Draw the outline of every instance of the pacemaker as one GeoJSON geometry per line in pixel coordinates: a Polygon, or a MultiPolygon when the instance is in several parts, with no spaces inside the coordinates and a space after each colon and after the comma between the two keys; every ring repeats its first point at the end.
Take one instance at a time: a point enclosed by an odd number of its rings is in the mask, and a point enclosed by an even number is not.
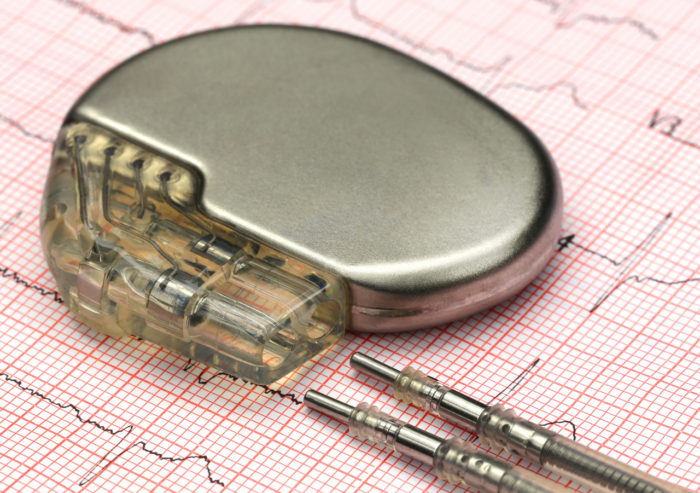
{"type": "Polygon", "coordinates": [[[121,64],[94,84],[69,112],[56,144],[42,205],[41,232],[46,257],[69,308],[89,326],[116,337],[134,335],[248,380],[265,384],[280,378],[337,341],[346,330],[385,332],[423,328],[455,320],[503,301],[525,287],[549,261],[561,229],[562,189],[555,165],[538,139],[508,113],[456,80],[390,48],[346,34],[302,27],[254,26],[204,32],[159,45],[121,64]]]}

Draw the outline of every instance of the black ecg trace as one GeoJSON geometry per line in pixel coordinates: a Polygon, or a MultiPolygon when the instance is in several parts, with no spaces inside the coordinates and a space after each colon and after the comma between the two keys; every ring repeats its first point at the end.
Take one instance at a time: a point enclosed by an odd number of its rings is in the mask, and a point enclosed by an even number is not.
{"type": "Polygon", "coordinates": [[[202,461],[204,464],[208,481],[219,486],[225,486],[224,482],[214,477],[211,468],[211,461],[206,454],[193,454],[186,456],[171,456],[152,448],[143,440],[139,440],[117,451],[121,444],[133,431],[135,427],[130,424],[118,429],[112,428],[93,419],[86,418],[81,410],[73,404],[62,403],[49,397],[42,392],[29,386],[18,379],[3,372],[0,376],[6,381],[13,384],[18,388],[60,409],[67,410],[81,423],[90,425],[113,436],[121,435],[119,442],[106,453],[88,472],[79,482],[79,486],[84,486],[94,479],[98,474],[122,456],[132,449],[142,450],[150,455],[154,456],[159,460],[175,463],[191,460],[202,461]]]}
{"type": "MultiPolygon", "coordinates": [[[[43,296],[48,296],[58,303],[64,303],[63,299],[57,291],[52,289],[48,289],[40,285],[27,280],[18,273],[6,266],[0,266],[0,278],[5,279],[10,279],[16,283],[38,292],[43,296]]],[[[0,240],[4,236],[15,222],[23,215],[23,211],[19,211],[7,220],[0,224],[0,240]]]]}
{"type": "Polygon", "coordinates": [[[605,15],[583,14],[579,14],[569,21],[561,22],[556,25],[557,28],[569,28],[582,21],[590,22],[598,24],[615,25],[627,25],[635,29],[641,34],[648,37],[652,40],[656,41],[660,38],[657,33],[640,21],[629,17],[610,17],[605,15]]]}
{"type": "Polygon", "coordinates": [[[591,313],[595,312],[614,292],[625,284],[630,282],[641,283],[650,282],[669,286],[678,285],[695,282],[700,282],[700,277],[693,277],[675,280],[670,280],[649,276],[642,276],[635,274],[628,274],[629,269],[633,266],[634,262],[639,256],[653,241],[662,231],[667,223],[672,217],[672,213],[669,212],[647,235],[644,239],[640,242],[625,256],[618,260],[600,252],[588,248],[574,241],[575,235],[573,234],[565,236],[559,239],[559,246],[558,251],[562,251],[571,246],[602,259],[617,267],[622,267],[620,273],[616,276],[614,282],[597,299],[594,304],[588,311],[591,313]]]}
{"type": "Polygon", "coordinates": [[[561,88],[568,90],[572,102],[578,107],[585,110],[589,109],[588,105],[581,100],[578,95],[578,88],[574,83],[566,80],[561,80],[550,84],[540,85],[532,85],[519,82],[510,82],[499,84],[490,89],[487,93],[490,95],[500,90],[516,89],[533,92],[549,92],[561,88]]]}
{"type": "Polygon", "coordinates": [[[510,383],[503,389],[491,399],[489,400],[488,405],[490,405],[494,402],[499,400],[499,398],[508,396],[511,393],[523,382],[525,378],[540,362],[540,358],[537,358],[526,368],[510,383]]]}
{"type": "Polygon", "coordinates": [[[7,220],[0,224],[0,239],[4,236],[13,224],[21,217],[23,211],[19,211],[16,213],[7,220]]]}
{"type": "Polygon", "coordinates": [[[76,9],[80,12],[94,19],[103,24],[110,25],[127,34],[132,34],[139,35],[146,39],[151,46],[153,46],[157,44],[155,37],[151,32],[143,28],[129,26],[120,21],[105,14],[87,5],[75,0],[56,0],[57,2],[76,9]]]}
{"type": "Polygon", "coordinates": [[[507,64],[511,61],[512,57],[506,56],[494,64],[483,66],[474,64],[457,57],[450,51],[444,48],[440,47],[435,48],[427,46],[379,22],[374,20],[360,12],[358,5],[358,0],[351,0],[349,6],[352,17],[359,22],[370,26],[400,42],[405,43],[413,49],[419,50],[430,55],[441,55],[454,64],[476,72],[486,73],[499,71],[507,64]]]}
{"type": "Polygon", "coordinates": [[[32,132],[19,122],[7,116],[0,114],[0,121],[4,122],[16,129],[21,133],[26,136],[30,138],[38,140],[42,142],[54,144],[54,140],[41,134],[36,132],[32,132]]]}
{"type": "Polygon", "coordinates": [[[20,276],[17,272],[12,270],[5,266],[0,266],[0,278],[6,279],[10,279],[19,284],[28,288],[36,291],[43,296],[47,296],[59,303],[64,303],[63,299],[60,295],[58,291],[52,289],[48,289],[42,286],[29,281],[20,276]]]}
{"type": "MultiPolygon", "coordinates": [[[[264,394],[269,395],[273,395],[281,399],[287,399],[296,405],[302,405],[303,402],[298,398],[296,393],[292,392],[284,392],[279,389],[272,389],[269,385],[257,384],[225,372],[218,371],[209,376],[204,375],[209,368],[210,367],[206,367],[201,370],[197,376],[196,383],[203,386],[206,385],[216,378],[221,377],[235,382],[239,382],[243,385],[248,384],[262,389],[264,394]]],[[[197,365],[192,360],[188,360],[186,364],[182,369],[183,371],[188,372],[197,365]]]]}
{"type": "MultiPolygon", "coordinates": [[[[541,361],[541,359],[537,357],[532,363],[516,376],[516,378],[507,385],[492,398],[489,400],[488,405],[490,405],[501,397],[505,397],[513,392],[519,386],[523,383],[528,374],[530,374],[541,361]]],[[[570,426],[572,433],[572,438],[575,442],[577,438],[577,427],[573,421],[565,419],[564,419],[540,423],[540,425],[545,427],[553,425],[566,424],[570,426]]],[[[472,432],[469,442],[475,443],[478,439],[478,435],[472,432]]]]}

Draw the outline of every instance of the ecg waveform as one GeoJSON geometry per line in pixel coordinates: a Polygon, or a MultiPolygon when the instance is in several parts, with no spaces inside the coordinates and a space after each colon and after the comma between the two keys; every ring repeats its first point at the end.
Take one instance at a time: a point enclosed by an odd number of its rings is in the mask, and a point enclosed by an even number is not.
{"type": "Polygon", "coordinates": [[[608,288],[600,295],[589,310],[591,313],[595,311],[619,289],[624,285],[630,282],[642,283],[649,282],[669,286],[700,282],[700,276],[680,279],[670,280],[648,275],[630,274],[629,271],[634,268],[641,255],[644,254],[661,233],[672,216],[669,212],[660,222],[656,224],[644,238],[626,255],[622,259],[617,260],[605,254],[584,246],[575,241],[575,235],[571,234],[560,238],[558,251],[562,251],[571,246],[604,260],[620,270],[608,288]]]}
{"type": "Polygon", "coordinates": [[[18,211],[8,219],[0,223],[0,240],[11,227],[22,215],[22,211],[18,211]]]}
{"type": "MultiPolygon", "coordinates": [[[[265,395],[270,395],[291,401],[294,405],[301,405],[303,402],[295,392],[284,392],[279,389],[272,389],[269,385],[257,384],[225,372],[213,370],[208,367],[203,367],[196,376],[196,382],[200,385],[204,386],[220,378],[227,379],[231,381],[253,386],[261,389],[265,395]],[[209,372],[212,374],[205,375],[209,372]]],[[[187,363],[182,369],[185,372],[189,372],[198,365],[189,359],[187,363]]]]}
{"type": "Polygon", "coordinates": [[[499,84],[488,90],[487,94],[492,95],[500,90],[516,89],[538,93],[543,92],[548,92],[562,88],[569,93],[571,99],[575,106],[584,110],[588,110],[589,106],[580,99],[578,95],[578,89],[576,85],[569,81],[558,81],[550,84],[540,85],[532,85],[519,82],[510,82],[499,84]]]}
{"type": "MultiPolygon", "coordinates": [[[[512,55],[508,55],[489,65],[479,65],[458,57],[451,51],[442,47],[431,47],[379,22],[362,13],[358,4],[359,0],[350,0],[350,10],[354,19],[376,29],[412,49],[434,56],[442,56],[455,65],[476,72],[499,72],[509,63],[518,61],[512,55]]],[[[501,90],[509,90],[513,89],[538,93],[562,89],[568,92],[574,105],[585,110],[589,109],[589,105],[582,101],[579,95],[579,89],[576,83],[568,80],[560,80],[538,84],[531,83],[515,80],[509,80],[485,88],[486,94],[491,95],[501,90]]],[[[555,23],[555,29],[569,29],[581,22],[588,22],[610,26],[625,25],[632,27],[645,36],[655,41],[659,39],[658,34],[644,23],[636,19],[628,17],[612,17],[602,14],[581,13],[568,20],[561,19],[555,23]]],[[[548,0],[537,0],[543,4],[549,6],[551,12],[556,13],[564,10],[562,3],[548,0]]]]}
{"type": "Polygon", "coordinates": [[[146,29],[141,27],[132,27],[119,20],[107,15],[100,11],[91,7],[84,3],[73,0],[53,0],[59,3],[78,10],[81,13],[103,24],[114,27],[124,33],[137,35],[142,37],[152,46],[156,45],[157,41],[153,33],[146,29]]]}
{"type": "Polygon", "coordinates": [[[62,410],[69,410],[74,417],[82,424],[88,424],[101,431],[108,433],[113,436],[120,436],[119,442],[93,466],[79,482],[79,486],[85,486],[111,464],[132,449],[139,449],[163,461],[174,463],[192,460],[202,461],[206,470],[207,479],[210,483],[225,486],[223,482],[213,476],[211,469],[211,461],[206,455],[196,454],[185,456],[171,456],[150,447],[146,441],[139,440],[120,449],[122,442],[127,439],[134,430],[135,426],[130,424],[118,429],[107,426],[93,419],[85,417],[83,412],[75,405],[68,403],[62,403],[27,385],[20,380],[5,373],[0,373],[0,375],[5,381],[15,385],[19,389],[48,403],[62,410]]]}
{"type": "Polygon", "coordinates": [[[458,57],[450,50],[443,47],[431,47],[383,24],[372,19],[359,11],[358,0],[350,0],[350,11],[354,19],[371,27],[389,36],[395,40],[404,44],[413,49],[418,50],[429,55],[434,55],[443,56],[452,63],[458,66],[477,72],[487,72],[498,71],[511,61],[512,57],[508,55],[488,65],[479,65],[458,57]]]}
{"type": "MultiPolygon", "coordinates": [[[[655,41],[659,39],[659,35],[642,21],[629,17],[613,17],[603,14],[580,13],[567,20],[562,17],[560,17],[555,26],[560,29],[566,29],[574,27],[577,23],[586,22],[611,26],[618,25],[626,25],[636,30],[641,34],[655,41]]],[[[538,3],[547,6],[552,14],[563,13],[565,17],[568,9],[575,6],[573,1],[539,0],[534,0],[538,3]]]]}
{"type": "Polygon", "coordinates": [[[659,39],[659,35],[653,30],[648,27],[643,23],[635,19],[624,17],[609,17],[604,15],[580,14],[567,21],[557,23],[557,28],[563,29],[570,28],[581,22],[589,22],[597,24],[612,25],[626,25],[631,27],[638,31],[641,34],[655,41],[659,39]]]}
{"type": "Polygon", "coordinates": [[[519,374],[516,378],[489,400],[487,404],[490,405],[501,400],[517,389],[517,388],[535,368],[540,362],[540,358],[537,358],[519,374]]]}
{"type": "MultiPolygon", "coordinates": [[[[516,376],[512,381],[508,383],[493,397],[486,404],[490,406],[497,402],[502,404],[507,396],[512,393],[525,382],[527,378],[541,362],[541,358],[537,358],[516,376]]],[[[571,437],[575,442],[577,439],[577,427],[573,420],[567,419],[558,419],[558,420],[543,422],[538,424],[547,427],[557,425],[567,425],[571,431],[571,437]]],[[[472,443],[478,442],[478,435],[471,431],[469,439],[472,443]]]]}
{"type": "Polygon", "coordinates": [[[34,290],[43,296],[47,296],[49,297],[58,303],[62,304],[64,300],[56,290],[46,288],[30,281],[21,276],[18,272],[12,270],[4,266],[0,266],[0,278],[4,279],[8,279],[27,288],[34,290]]]}
{"type": "MultiPolygon", "coordinates": [[[[449,49],[442,47],[431,47],[381,23],[362,13],[358,4],[359,0],[350,0],[349,8],[353,18],[357,21],[376,29],[412,49],[417,50],[431,56],[442,56],[455,65],[477,72],[499,72],[513,60],[513,56],[507,55],[491,64],[485,65],[473,63],[457,56],[449,49]]],[[[499,83],[484,90],[489,96],[499,91],[513,89],[538,93],[563,89],[568,92],[574,105],[586,111],[590,106],[580,99],[578,85],[571,81],[563,80],[541,84],[533,84],[515,80],[499,83]]],[[[129,26],[118,20],[75,0],[53,0],[59,3],[76,9],[103,24],[112,26],[125,33],[143,36],[152,45],[157,44],[155,35],[147,29],[129,26]]],[[[628,18],[612,18],[604,15],[580,14],[569,21],[556,23],[556,28],[572,28],[577,22],[586,21],[610,25],[625,24],[630,25],[654,40],[658,40],[658,35],[639,20],[628,18]]],[[[27,136],[53,144],[53,139],[31,131],[17,121],[0,113],[0,120],[14,127],[27,136]]],[[[265,6],[261,3],[257,3],[232,24],[245,23],[246,18],[265,6]]],[[[539,2],[550,6],[551,12],[557,12],[562,7],[560,3],[545,0],[539,2]]],[[[699,146],[696,143],[677,139],[687,145],[699,146]]]]}
{"type": "Polygon", "coordinates": [[[24,135],[33,139],[48,143],[53,143],[54,140],[39,133],[33,132],[24,127],[21,123],[4,115],[0,114],[0,121],[2,121],[14,128],[24,135]]]}

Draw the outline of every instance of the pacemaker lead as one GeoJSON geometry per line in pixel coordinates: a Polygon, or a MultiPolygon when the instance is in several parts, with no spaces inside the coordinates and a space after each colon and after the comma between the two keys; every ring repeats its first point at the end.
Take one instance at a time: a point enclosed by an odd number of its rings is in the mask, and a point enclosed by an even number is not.
{"type": "Polygon", "coordinates": [[[379,380],[392,385],[396,398],[437,414],[447,420],[465,426],[476,433],[486,445],[496,448],[504,448],[514,454],[531,460],[558,473],[573,477],[597,491],[624,493],[679,493],[691,491],[654,477],[582,445],[539,425],[518,417],[513,410],[507,409],[501,405],[489,406],[450,388],[436,380],[409,366],[401,372],[361,353],[354,353],[350,362],[352,367],[379,380]]]}
{"type": "Polygon", "coordinates": [[[365,403],[354,407],[310,389],[305,395],[304,402],[308,407],[328,415],[348,425],[350,434],[362,440],[367,440],[432,465],[438,477],[454,484],[463,484],[487,493],[538,493],[567,491],[564,488],[529,471],[498,459],[474,448],[471,444],[457,438],[445,440],[394,418],[365,403]]]}

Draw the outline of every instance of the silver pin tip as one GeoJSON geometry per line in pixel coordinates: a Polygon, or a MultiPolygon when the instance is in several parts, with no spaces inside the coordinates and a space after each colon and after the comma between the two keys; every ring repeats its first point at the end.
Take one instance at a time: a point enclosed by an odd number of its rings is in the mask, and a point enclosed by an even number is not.
{"type": "Polygon", "coordinates": [[[304,403],[310,408],[330,416],[343,423],[347,424],[354,409],[354,407],[323,394],[313,390],[306,391],[304,398],[304,403]]]}
{"type": "Polygon", "coordinates": [[[357,352],[352,355],[350,362],[351,367],[362,373],[369,375],[383,382],[393,385],[396,380],[399,376],[401,372],[377,360],[359,352],[357,352]]]}

